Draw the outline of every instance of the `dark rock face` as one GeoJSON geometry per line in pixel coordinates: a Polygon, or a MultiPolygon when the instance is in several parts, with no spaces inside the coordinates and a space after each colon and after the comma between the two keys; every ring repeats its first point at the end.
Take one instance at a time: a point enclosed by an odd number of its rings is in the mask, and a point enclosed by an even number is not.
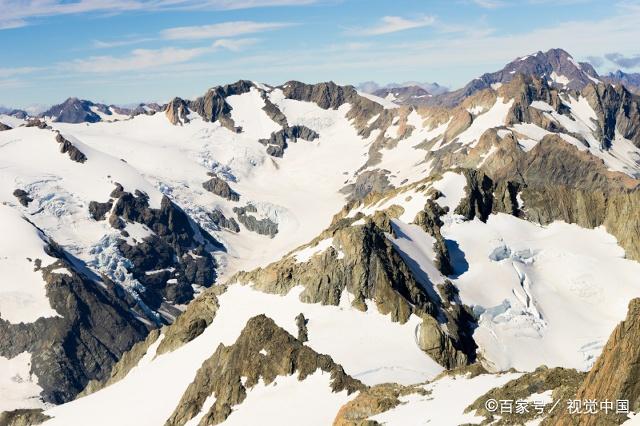
{"type": "Polygon", "coordinates": [[[52,117],[55,122],[72,123],[82,123],[86,122],[91,123],[99,122],[101,120],[99,115],[92,111],[91,107],[98,107],[98,110],[107,114],[111,114],[107,106],[101,105],[97,105],[90,101],[85,100],[81,100],[77,98],[68,98],[65,102],[54,106],[40,115],[42,117],[52,117]]]}
{"type": "Polygon", "coordinates": [[[614,87],[610,85],[591,85],[584,90],[583,94],[588,100],[590,104],[594,109],[598,118],[599,138],[601,141],[601,148],[606,149],[610,148],[617,132],[624,137],[632,141],[636,146],[640,146],[640,97],[631,93],[623,86],[614,87]]]}
{"type": "Polygon", "coordinates": [[[253,205],[249,204],[244,207],[234,207],[233,210],[236,214],[239,222],[243,224],[248,229],[253,232],[263,235],[267,235],[272,238],[278,233],[278,224],[267,218],[259,219],[249,213],[256,213],[257,209],[253,205]]]}
{"type": "Polygon", "coordinates": [[[277,157],[282,157],[289,141],[296,143],[299,138],[308,141],[312,141],[318,138],[319,134],[305,126],[298,125],[290,127],[286,127],[276,132],[272,132],[270,138],[266,139],[260,139],[259,142],[267,146],[267,153],[272,156],[277,157]]]}
{"type": "Polygon", "coordinates": [[[10,130],[13,128],[10,126],[0,122],[0,131],[5,131],[10,130]]]}
{"type": "Polygon", "coordinates": [[[59,132],[56,136],[56,140],[60,145],[60,149],[61,153],[67,153],[71,160],[80,163],[84,163],[87,159],[84,153],[83,153],[75,146],[68,140],[63,137],[59,132]]]}
{"type": "Polygon", "coordinates": [[[341,366],[335,363],[330,356],[318,354],[281,328],[271,319],[263,315],[250,318],[234,345],[228,346],[220,345],[209,359],[204,362],[173,413],[164,425],[183,425],[202,410],[205,400],[211,395],[215,395],[215,402],[201,420],[200,425],[210,425],[222,423],[231,413],[233,407],[243,403],[249,390],[261,380],[269,385],[280,376],[288,376],[296,374],[299,380],[304,380],[319,369],[331,375],[331,389],[334,393],[346,390],[349,394],[366,389],[366,386],[346,374],[341,366]],[[246,378],[243,385],[242,377],[246,378]]]}
{"type": "Polygon", "coordinates": [[[290,81],[281,87],[286,98],[302,101],[313,102],[324,109],[336,109],[345,103],[357,96],[357,91],[351,86],[339,86],[333,82],[329,82],[310,85],[294,81],[290,81]]]}
{"type": "Polygon", "coordinates": [[[114,203],[110,200],[110,201],[103,203],[92,201],[89,204],[89,213],[94,220],[99,221],[104,220],[106,215],[111,209],[114,203]]]}
{"type": "Polygon", "coordinates": [[[188,104],[189,109],[199,114],[206,121],[212,122],[219,121],[222,126],[227,128],[232,131],[239,133],[242,129],[235,126],[230,114],[232,108],[226,101],[225,97],[247,93],[254,86],[252,82],[242,80],[233,84],[222,86],[218,86],[211,89],[203,96],[196,99],[188,104]]]}
{"type": "Polygon", "coordinates": [[[240,228],[238,224],[234,218],[227,218],[222,212],[218,210],[213,211],[208,213],[208,215],[212,222],[222,229],[226,229],[236,233],[240,232],[240,228]]]}
{"type": "Polygon", "coordinates": [[[28,207],[29,203],[33,201],[33,199],[29,196],[27,192],[21,189],[16,189],[13,193],[13,194],[18,200],[22,206],[27,207],[28,207]]]}
{"type": "Polygon", "coordinates": [[[148,307],[155,310],[161,306],[164,300],[178,304],[186,303],[193,298],[194,292],[192,285],[196,284],[207,287],[213,284],[215,277],[215,262],[209,251],[221,248],[220,244],[204,230],[190,220],[188,215],[166,197],[162,199],[160,209],[153,209],[149,207],[147,195],[138,192],[134,195],[117,188],[112,194],[119,195],[111,212],[110,221],[119,230],[128,222],[137,222],[149,228],[154,234],[132,246],[124,240],[119,241],[118,249],[132,264],[131,272],[136,280],[144,286],[145,290],[140,296],[148,307]]]}
{"type": "Polygon", "coordinates": [[[57,404],[71,400],[93,379],[102,379],[108,375],[112,365],[136,342],[144,338],[150,329],[138,318],[144,318],[144,313],[136,311],[135,302],[110,280],[94,276],[89,277],[75,268],[70,255],[51,242],[47,249],[49,255],[58,259],[54,264],[40,270],[46,283],[46,292],[52,307],[59,313],[59,317],[41,318],[33,323],[12,324],[0,319],[0,356],[12,358],[27,350],[32,356],[31,372],[37,376],[39,385],[43,388],[42,396],[45,401],[57,404]],[[70,274],[61,274],[52,272],[64,267],[70,274]]]}
{"type": "Polygon", "coordinates": [[[449,251],[444,238],[441,233],[441,228],[444,224],[440,218],[447,212],[430,198],[423,210],[419,212],[415,219],[415,223],[423,228],[429,234],[435,238],[434,248],[436,255],[436,265],[443,275],[451,275],[454,271],[451,262],[449,251]]]}
{"type": "Polygon", "coordinates": [[[203,188],[223,198],[233,201],[239,201],[240,195],[233,190],[226,181],[215,175],[213,175],[210,179],[202,184],[203,188]]]}
{"type": "Polygon", "coordinates": [[[460,204],[455,212],[464,216],[467,220],[471,220],[476,217],[485,222],[493,210],[493,195],[494,183],[490,178],[482,173],[475,170],[465,170],[464,174],[467,180],[466,197],[460,204]]]}
{"type": "Polygon", "coordinates": [[[273,104],[263,91],[263,99],[266,105],[262,108],[271,119],[275,122],[283,127],[288,127],[288,123],[286,117],[275,104],[273,104]]]}

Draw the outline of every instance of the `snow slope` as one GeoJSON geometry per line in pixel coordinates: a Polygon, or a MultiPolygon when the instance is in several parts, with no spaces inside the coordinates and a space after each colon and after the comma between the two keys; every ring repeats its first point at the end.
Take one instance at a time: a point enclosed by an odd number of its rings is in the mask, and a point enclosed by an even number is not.
{"type": "MultiPolygon", "coordinates": [[[[317,352],[331,355],[335,362],[343,366],[346,373],[368,384],[384,383],[392,381],[406,384],[423,382],[434,377],[443,369],[419,350],[414,341],[414,329],[421,321],[414,316],[406,324],[393,323],[390,318],[382,315],[372,305],[366,313],[351,307],[349,293],[344,293],[339,307],[301,303],[298,297],[303,288],[297,287],[284,296],[266,294],[241,285],[234,285],[219,297],[220,307],[211,325],[197,338],[173,352],[158,356],[150,362],[135,368],[122,380],[96,393],[48,410],[45,414],[55,417],[45,425],[66,425],[83,424],[90,418],[93,425],[134,424],[151,426],[161,424],[170,416],[203,361],[209,357],[220,343],[230,345],[234,343],[249,318],[264,313],[292,335],[297,335],[296,316],[302,312],[308,320],[309,346],[317,352]]],[[[324,379],[317,378],[308,384],[291,386],[303,392],[315,392],[324,379]]],[[[328,405],[343,401],[342,396],[326,395],[328,405]]]]}
{"type": "Polygon", "coordinates": [[[616,324],[625,317],[629,300],[640,295],[637,277],[640,272],[640,263],[624,259],[624,252],[613,237],[601,228],[590,230],[559,222],[544,227],[504,214],[490,216],[486,224],[477,220],[459,223],[449,223],[443,229],[443,236],[459,246],[458,258],[465,257],[457,266],[462,274],[454,281],[459,289],[462,302],[471,306],[479,316],[479,327],[473,335],[487,361],[497,370],[513,368],[523,371],[533,370],[540,365],[569,367],[584,370],[590,368],[616,324]]]}
{"type": "MultiPolygon", "coordinates": [[[[0,204],[0,234],[3,240],[0,246],[0,269],[2,273],[2,284],[0,288],[0,318],[14,324],[20,323],[35,322],[38,318],[59,316],[57,312],[51,308],[49,300],[46,295],[45,282],[42,276],[42,272],[36,269],[35,263],[36,259],[40,259],[42,268],[51,265],[56,259],[46,254],[45,250],[46,244],[42,236],[34,226],[29,223],[16,211],[10,207],[0,204]]],[[[65,269],[61,269],[59,273],[65,273],[65,269]]]]}

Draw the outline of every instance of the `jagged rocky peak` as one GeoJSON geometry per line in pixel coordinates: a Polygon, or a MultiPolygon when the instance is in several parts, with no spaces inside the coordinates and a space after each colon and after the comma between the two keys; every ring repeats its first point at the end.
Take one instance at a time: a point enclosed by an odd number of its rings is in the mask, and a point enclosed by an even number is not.
{"type": "Polygon", "coordinates": [[[75,97],[70,97],[61,104],[55,105],[46,111],[40,114],[41,117],[51,117],[54,122],[73,123],[80,123],[87,122],[92,123],[99,122],[102,118],[93,110],[95,109],[106,114],[112,114],[105,105],[97,105],[90,101],[86,100],[82,100],[75,97]]]}
{"type": "Polygon", "coordinates": [[[600,77],[590,63],[578,62],[567,52],[561,49],[551,49],[545,52],[540,52],[518,58],[508,64],[502,69],[492,73],[487,73],[473,80],[461,89],[438,96],[433,97],[428,104],[435,105],[452,106],[458,104],[468,97],[481,90],[489,88],[496,88],[511,81],[519,74],[538,77],[547,81],[549,85],[564,89],[580,91],[590,84],[600,82],[600,77]]]}
{"type": "Polygon", "coordinates": [[[199,114],[205,121],[212,122],[219,121],[221,125],[235,132],[240,132],[242,129],[235,126],[230,113],[232,108],[226,101],[226,97],[234,95],[238,95],[249,92],[255,85],[252,81],[240,80],[234,83],[222,86],[217,86],[208,90],[206,94],[188,103],[189,109],[199,114]]]}
{"type": "MultiPolygon", "coordinates": [[[[205,360],[173,413],[165,424],[166,426],[186,424],[204,409],[205,413],[198,424],[209,425],[223,423],[235,410],[242,409],[242,404],[255,386],[262,382],[267,385],[277,382],[279,378],[295,375],[300,382],[317,373],[326,373],[330,375],[330,387],[324,392],[333,393],[345,391],[349,394],[365,390],[366,386],[345,373],[343,368],[328,355],[319,354],[276,324],[272,319],[264,315],[258,315],[248,320],[235,343],[227,346],[221,344],[209,359],[205,360]],[[204,405],[210,396],[215,397],[215,401],[209,408],[204,405]]],[[[293,407],[277,407],[288,410],[293,407]]]]}

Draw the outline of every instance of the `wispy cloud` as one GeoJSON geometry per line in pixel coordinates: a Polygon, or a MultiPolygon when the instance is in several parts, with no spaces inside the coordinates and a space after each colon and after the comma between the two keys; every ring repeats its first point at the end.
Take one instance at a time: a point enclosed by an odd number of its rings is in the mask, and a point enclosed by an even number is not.
{"type": "Polygon", "coordinates": [[[490,9],[494,9],[506,6],[507,4],[505,1],[501,0],[472,0],[473,3],[478,6],[483,8],[490,9]]]}
{"type": "MultiPolygon", "coordinates": [[[[207,46],[190,48],[165,47],[157,49],[134,49],[129,54],[121,56],[104,55],[78,59],[65,64],[59,64],[58,67],[78,73],[99,73],[103,74],[135,71],[156,70],[164,66],[185,63],[221,49],[237,52],[260,41],[253,38],[246,38],[242,39],[220,39],[207,46]]],[[[2,77],[2,69],[0,69],[0,77],[2,77]]]]}
{"type": "Polygon", "coordinates": [[[16,67],[14,68],[0,68],[0,78],[6,78],[23,75],[32,73],[41,70],[41,68],[35,67],[16,67]]]}
{"type": "Polygon", "coordinates": [[[61,15],[67,15],[89,13],[120,13],[132,11],[204,10],[226,10],[286,6],[302,6],[315,3],[320,0],[74,0],[0,0],[0,9],[2,13],[0,17],[0,29],[18,28],[27,25],[31,19],[61,15]]]}
{"type": "Polygon", "coordinates": [[[183,63],[193,59],[211,51],[211,48],[197,48],[183,49],[171,47],[157,49],[135,49],[129,55],[120,57],[108,56],[94,56],[84,59],[78,59],[73,61],[67,65],[68,69],[78,72],[85,73],[110,73],[132,71],[138,71],[172,64],[183,63]]]}
{"type": "Polygon", "coordinates": [[[242,50],[246,47],[256,44],[260,40],[255,38],[244,38],[242,39],[221,39],[214,42],[213,45],[214,48],[223,48],[232,51],[237,52],[242,50]]]}
{"type": "Polygon", "coordinates": [[[150,37],[142,37],[138,38],[132,38],[117,40],[106,41],[102,40],[93,40],[92,44],[94,48],[101,49],[106,49],[110,48],[127,46],[149,42],[157,40],[156,38],[150,37]]]}
{"type": "Polygon", "coordinates": [[[634,68],[640,66],[640,55],[628,56],[615,52],[617,53],[609,53],[604,55],[604,57],[618,66],[622,68],[634,68]]]}
{"type": "Polygon", "coordinates": [[[243,21],[236,21],[234,22],[226,22],[200,26],[188,26],[171,28],[161,31],[161,37],[170,40],[188,40],[211,39],[225,37],[231,37],[248,34],[256,33],[288,27],[295,24],[282,22],[265,22],[243,21]]]}
{"type": "Polygon", "coordinates": [[[430,26],[435,23],[435,18],[431,16],[425,16],[414,19],[410,19],[397,16],[386,16],[381,19],[379,23],[371,27],[356,29],[352,31],[355,34],[368,36],[373,35],[381,35],[418,28],[430,26]]]}

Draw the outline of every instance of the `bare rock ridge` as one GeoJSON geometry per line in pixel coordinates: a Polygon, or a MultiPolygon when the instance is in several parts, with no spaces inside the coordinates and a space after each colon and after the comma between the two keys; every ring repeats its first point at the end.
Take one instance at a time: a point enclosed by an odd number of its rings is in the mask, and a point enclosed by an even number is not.
{"type": "Polygon", "coordinates": [[[0,131],[5,131],[10,130],[13,128],[10,126],[0,122],[0,131]]]}
{"type": "Polygon", "coordinates": [[[215,402],[198,423],[202,426],[222,423],[232,412],[232,407],[242,403],[249,391],[261,381],[268,385],[281,376],[295,375],[302,381],[319,370],[331,375],[331,391],[336,392],[346,391],[350,394],[367,388],[362,383],[346,374],[341,366],[335,363],[330,356],[318,354],[281,328],[271,319],[263,315],[250,318],[234,344],[230,346],[220,345],[199,369],[193,381],[186,390],[180,402],[165,425],[182,425],[197,415],[203,408],[205,400],[211,395],[215,396],[215,402]]]}
{"type": "Polygon", "coordinates": [[[354,308],[364,311],[368,310],[367,301],[373,302],[380,313],[390,316],[391,321],[406,322],[411,314],[417,315],[424,320],[418,334],[419,344],[423,350],[444,366],[450,368],[470,363],[475,360],[475,346],[470,333],[474,320],[465,307],[458,303],[456,294],[448,289],[447,283],[437,289],[435,283],[418,283],[402,258],[384,233],[395,233],[389,217],[384,214],[377,214],[373,220],[367,220],[364,225],[350,225],[355,219],[341,220],[321,236],[333,238],[334,245],[340,249],[340,253],[332,247],[304,262],[297,262],[294,256],[290,256],[263,268],[236,274],[229,282],[251,283],[257,290],[284,295],[297,284],[306,287],[300,297],[302,302],[338,305],[346,290],[353,298],[351,304],[354,308]],[[426,290],[424,285],[434,287],[433,291],[426,290]],[[442,324],[446,324],[447,332],[443,331],[442,324]]]}
{"type": "Polygon", "coordinates": [[[80,163],[84,163],[87,159],[86,155],[79,150],[76,146],[60,134],[60,133],[56,133],[56,140],[60,145],[60,149],[61,153],[65,153],[68,154],[69,158],[73,161],[80,163]]]}

